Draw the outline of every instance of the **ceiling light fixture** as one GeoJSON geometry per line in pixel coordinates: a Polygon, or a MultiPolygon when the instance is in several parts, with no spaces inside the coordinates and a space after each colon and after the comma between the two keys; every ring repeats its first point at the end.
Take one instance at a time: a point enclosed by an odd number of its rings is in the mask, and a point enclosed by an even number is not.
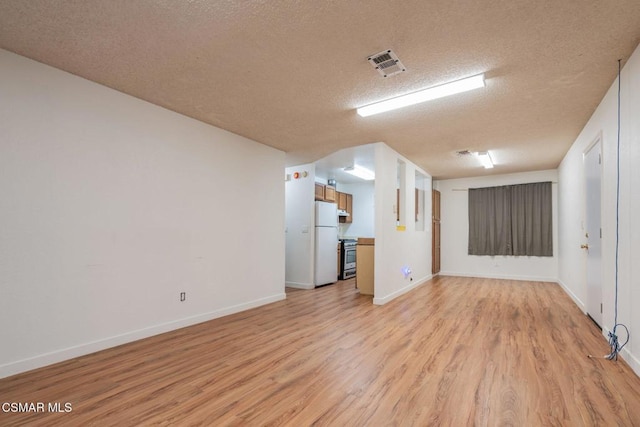
{"type": "Polygon", "coordinates": [[[480,161],[484,168],[493,168],[494,166],[490,155],[488,151],[484,152],[476,152],[475,154],[476,156],[480,161]]]}
{"type": "Polygon", "coordinates": [[[375,180],[375,173],[368,169],[358,165],[355,165],[351,167],[346,167],[343,169],[345,172],[364,180],[375,180]]]}
{"type": "Polygon", "coordinates": [[[479,88],[485,86],[484,74],[480,74],[474,76],[411,93],[358,108],[357,112],[360,116],[364,117],[432,100],[479,88]]]}

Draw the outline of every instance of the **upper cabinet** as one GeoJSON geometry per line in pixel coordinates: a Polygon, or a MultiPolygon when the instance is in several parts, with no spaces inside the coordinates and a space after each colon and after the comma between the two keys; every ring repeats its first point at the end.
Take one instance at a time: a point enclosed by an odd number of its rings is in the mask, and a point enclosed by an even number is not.
{"type": "Polygon", "coordinates": [[[315,183],[315,200],[318,201],[324,201],[325,193],[325,185],[317,183],[315,183]]]}
{"type": "Polygon", "coordinates": [[[353,208],[352,194],[337,192],[337,196],[338,210],[346,211],[348,215],[339,217],[339,223],[352,223],[353,217],[353,212],[352,206],[353,208]]]}
{"type": "Polygon", "coordinates": [[[348,215],[345,219],[344,223],[352,223],[353,219],[353,199],[352,201],[353,196],[350,194],[346,194],[346,206],[345,210],[347,211],[348,215]]]}
{"type": "Polygon", "coordinates": [[[336,191],[334,187],[315,182],[315,200],[317,201],[336,202],[336,191]]]}
{"type": "Polygon", "coordinates": [[[339,210],[346,210],[347,208],[347,193],[337,192],[336,195],[338,207],[339,210]]]}
{"type": "Polygon", "coordinates": [[[336,202],[336,191],[334,187],[328,185],[326,186],[325,187],[325,191],[324,200],[328,202],[336,202]]]}

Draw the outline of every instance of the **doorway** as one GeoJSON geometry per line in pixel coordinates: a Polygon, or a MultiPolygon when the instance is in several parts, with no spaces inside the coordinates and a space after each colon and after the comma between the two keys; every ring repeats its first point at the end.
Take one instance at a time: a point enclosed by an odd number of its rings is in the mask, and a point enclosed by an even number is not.
{"type": "Polygon", "coordinates": [[[587,251],[586,272],[586,281],[587,289],[586,308],[587,314],[602,330],[602,256],[601,241],[602,237],[601,218],[601,191],[602,169],[602,149],[601,138],[600,135],[584,153],[586,201],[585,206],[585,233],[586,243],[580,246],[587,251]]]}
{"type": "Polygon", "coordinates": [[[435,275],[439,273],[441,268],[441,227],[440,223],[441,215],[441,196],[440,192],[436,190],[432,190],[432,274],[435,275]]]}

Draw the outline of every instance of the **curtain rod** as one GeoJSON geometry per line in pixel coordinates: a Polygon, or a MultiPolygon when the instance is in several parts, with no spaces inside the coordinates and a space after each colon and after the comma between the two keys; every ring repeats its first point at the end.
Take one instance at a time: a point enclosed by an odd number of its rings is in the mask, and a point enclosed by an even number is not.
{"type": "MultiPolygon", "coordinates": [[[[454,188],[450,191],[468,191],[468,188],[454,188]]],[[[553,184],[558,184],[558,182],[552,181],[550,182],[553,184]]],[[[515,185],[513,184],[504,184],[507,185],[515,185]]]]}

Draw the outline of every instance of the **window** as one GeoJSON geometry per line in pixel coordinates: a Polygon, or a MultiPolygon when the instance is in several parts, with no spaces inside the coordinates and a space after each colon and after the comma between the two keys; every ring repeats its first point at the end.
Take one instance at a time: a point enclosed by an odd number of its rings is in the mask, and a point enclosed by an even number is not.
{"type": "Polygon", "coordinates": [[[552,193],[551,182],[535,183],[483,188],[469,189],[469,238],[468,255],[553,256],[552,229],[552,193]]]}

